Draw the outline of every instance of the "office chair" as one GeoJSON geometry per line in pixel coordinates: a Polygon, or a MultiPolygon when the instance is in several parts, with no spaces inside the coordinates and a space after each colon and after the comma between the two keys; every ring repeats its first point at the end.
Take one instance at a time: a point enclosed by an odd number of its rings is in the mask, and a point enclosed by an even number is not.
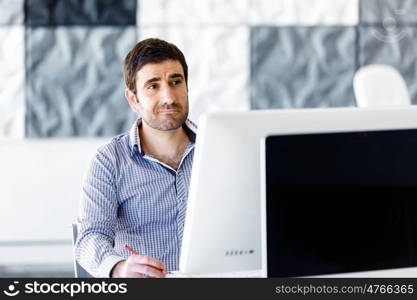
{"type": "Polygon", "coordinates": [[[91,278],[94,277],[90,274],[76,261],[75,256],[75,243],[77,238],[78,232],[78,228],[77,224],[73,223],[72,226],[72,233],[73,249],[73,253],[74,261],[73,259],[75,276],[77,278],[91,278]]]}
{"type": "Polygon", "coordinates": [[[354,92],[358,108],[359,107],[388,106],[394,106],[411,105],[411,102],[408,90],[405,82],[401,74],[394,68],[388,65],[383,65],[376,64],[372,65],[368,65],[360,68],[354,75],[353,84],[354,92]]]}

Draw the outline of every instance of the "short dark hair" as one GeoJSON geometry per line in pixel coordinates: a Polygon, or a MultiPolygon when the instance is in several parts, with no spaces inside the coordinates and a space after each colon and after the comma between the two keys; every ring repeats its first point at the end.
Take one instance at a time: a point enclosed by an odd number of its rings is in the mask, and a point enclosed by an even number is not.
{"type": "Polygon", "coordinates": [[[124,77],[127,88],[136,94],[136,74],[146,63],[156,63],[171,59],[179,61],[183,68],[186,83],[188,83],[188,67],[184,55],[174,44],[155,38],[150,38],[141,41],[135,45],[127,55],[124,61],[123,65],[124,77]]]}

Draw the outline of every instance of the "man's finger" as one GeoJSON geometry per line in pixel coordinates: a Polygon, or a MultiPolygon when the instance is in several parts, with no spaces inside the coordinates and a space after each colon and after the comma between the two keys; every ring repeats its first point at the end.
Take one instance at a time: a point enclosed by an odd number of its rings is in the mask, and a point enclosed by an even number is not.
{"type": "Polygon", "coordinates": [[[128,278],[147,278],[148,276],[144,274],[137,272],[131,271],[127,273],[126,276],[128,278]]]}
{"type": "Polygon", "coordinates": [[[148,256],[138,255],[132,255],[135,263],[140,264],[151,266],[161,270],[165,270],[165,265],[161,262],[153,258],[148,256]]]}
{"type": "Polygon", "coordinates": [[[132,267],[131,271],[135,273],[138,273],[142,274],[146,277],[150,277],[161,278],[165,277],[165,273],[160,270],[160,269],[152,267],[152,266],[140,264],[137,264],[132,267]]]}

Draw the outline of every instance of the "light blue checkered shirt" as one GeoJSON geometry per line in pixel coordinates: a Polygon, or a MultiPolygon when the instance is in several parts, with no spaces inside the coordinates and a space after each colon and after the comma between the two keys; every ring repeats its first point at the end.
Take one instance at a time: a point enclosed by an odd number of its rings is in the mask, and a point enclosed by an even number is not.
{"type": "Polygon", "coordinates": [[[109,144],[99,148],[91,164],[83,185],[78,226],[79,230],[75,248],[75,255],[78,262],[91,274],[96,277],[109,277],[111,270],[115,264],[131,255],[123,246],[127,245],[136,250],[139,254],[153,257],[165,263],[168,270],[177,270],[179,265],[179,259],[194,150],[196,128],[194,124],[187,119],[184,127],[190,139],[177,171],[147,154],[142,152],[138,133],[138,127],[142,123],[139,118],[129,132],[115,137],[109,144]]]}

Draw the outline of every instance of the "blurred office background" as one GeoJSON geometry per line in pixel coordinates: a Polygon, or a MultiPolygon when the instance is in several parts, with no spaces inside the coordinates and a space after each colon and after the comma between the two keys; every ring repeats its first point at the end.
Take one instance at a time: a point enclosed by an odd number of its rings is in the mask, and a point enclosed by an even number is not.
{"type": "Polygon", "coordinates": [[[201,114],[209,111],[291,108],[356,106],[352,84],[355,71],[362,66],[375,63],[389,64],[398,69],[406,81],[413,103],[417,103],[417,0],[84,0],[0,0],[0,276],[73,276],[72,261],[71,224],[76,219],[83,173],[96,148],[112,136],[128,130],[135,118],[124,99],[124,86],[121,63],[129,49],[139,40],[150,37],[158,37],[174,43],[185,53],[189,67],[190,118],[196,121],[201,114]]]}

